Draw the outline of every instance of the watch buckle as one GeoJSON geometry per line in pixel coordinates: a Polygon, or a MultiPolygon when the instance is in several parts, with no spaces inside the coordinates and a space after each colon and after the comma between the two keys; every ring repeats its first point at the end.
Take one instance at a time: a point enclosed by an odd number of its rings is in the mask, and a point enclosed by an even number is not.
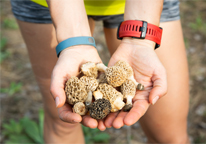
{"type": "Polygon", "coordinates": [[[147,30],[147,22],[146,21],[142,21],[142,27],[140,27],[141,34],[139,38],[141,39],[145,39],[147,30]]]}

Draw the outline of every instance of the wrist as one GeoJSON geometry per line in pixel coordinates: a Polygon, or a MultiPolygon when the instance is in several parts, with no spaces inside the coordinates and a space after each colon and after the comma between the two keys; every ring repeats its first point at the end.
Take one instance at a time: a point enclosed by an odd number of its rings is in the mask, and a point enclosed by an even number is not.
{"type": "Polygon", "coordinates": [[[72,37],[60,42],[57,46],[56,49],[57,56],[58,58],[60,54],[63,50],[68,48],[69,47],[80,45],[89,45],[95,47],[96,47],[95,41],[94,38],[89,36],[90,37],[86,36],[80,36],[76,37],[72,37]]]}
{"type": "Polygon", "coordinates": [[[86,30],[81,30],[83,31],[77,30],[72,29],[68,30],[65,28],[61,29],[63,28],[56,28],[56,36],[58,43],[59,43],[69,38],[81,36],[90,36],[91,38],[91,34],[89,30],[88,31],[86,30]]]}
{"type": "Polygon", "coordinates": [[[147,47],[153,50],[154,50],[155,45],[156,43],[150,40],[144,39],[138,39],[130,37],[124,37],[121,42],[124,43],[125,43],[133,45],[137,45],[147,47]]]}

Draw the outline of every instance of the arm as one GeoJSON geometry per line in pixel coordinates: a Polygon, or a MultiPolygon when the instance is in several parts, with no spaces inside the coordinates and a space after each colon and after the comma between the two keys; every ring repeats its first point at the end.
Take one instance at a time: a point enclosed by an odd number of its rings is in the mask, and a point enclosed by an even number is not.
{"type": "Polygon", "coordinates": [[[57,38],[58,42],[60,42],[66,39],[71,37],[82,36],[91,36],[90,28],[89,27],[88,20],[84,5],[84,1],[82,0],[58,0],[47,0],[48,6],[49,6],[50,12],[54,26],[56,30],[57,34],[57,38]]]}
{"type": "MultiPolygon", "coordinates": [[[[124,20],[143,20],[148,22],[149,23],[153,24],[157,26],[159,26],[160,18],[163,6],[163,0],[126,0],[125,12],[124,16],[124,20]]],[[[152,41],[144,39],[146,40],[144,40],[129,38],[124,38],[123,37],[124,41],[130,42],[129,41],[139,44],[143,44],[144,45],[149,44],[146,46],[151,47],[154,49],[155,43],[152,41]]]]}
{"type": "MultiPolygon", "coordinates": [[[[154,50],[155,43],[152,41],[144,39],[136,39],[128,37],[124,37],[120,45],[115,52],[110,60],[109,65],[110,66],[114,65],[119,59],[124,60],[128,62],[132,67],[134,71],[134,75],[136,80],[141,83],[145,86],[145,90],[141,91],[138,91],[133,99],[133,108],[128,112],[121,112],[117,115],[118,114],[112,114],[106,119],[105,124],[108,128],[112,126],[116,128],[121,128],[124,124],[131,125],[138,121],[140,117],[144,115],[148,108],[150,103],[154,104],[158,99],[166,94],[167,89],[166,74],[165,70],[163,66],[159,60],[154,50]]],[[[159,26],[160,17],[163,5],[163,0],[126,0],[125,16],[125,20],[143,20],[155,25],[159,26]]]]}
{"type": "MultiPolygon", "coordinates": [[[[96,50],[93,46],[83,45],[78,45],[67,48],[62,51],[54,68],[52,73],[51,84],[50,90],[54,98],[56,103],[56,107],[58,108],[59,117],[64,121],[72,123],[79,122],[83,121],[81,122],[86,126],[93,128],[97,127],[97,121],[93,119],[88,116],[81,117],[81,116],[77,114],[72,112],[72,107],[68,104],[65,103],[66,97],[64,90],[64,86],[66,81],[72,76],[78,75],[80,66],[84,63],[88,61],[97,62],[102,62],[96,50]]],[[[83,0],[50,0],[52,1],[47,1],[49,6],[50,11],[53,23],[56,30],[57,41],[60,42],[64,40],[72,37],[83,36],[91,36],[91,34],[85,9],[83,0]]]]}

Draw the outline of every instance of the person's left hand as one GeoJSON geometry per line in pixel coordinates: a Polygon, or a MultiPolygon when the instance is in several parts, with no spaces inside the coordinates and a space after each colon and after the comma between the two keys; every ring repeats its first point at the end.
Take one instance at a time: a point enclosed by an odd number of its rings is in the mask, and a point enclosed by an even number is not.
{"type": "Polygon", "coordinates": [[[134,77],[136,81],[144,85],[144,91],[137,91],[133,99],[133,105],[132,109],[128,112],[124,112],[122,111],[109,114],[103,121],[99,121],[98,126],[99,130],[103,130],[108,127],[120,128],[125,125],[131,125],[138,121],[145,113],[149,107],[150,103],[154,104],[158,99],[165,95],[167,91],[167,87],[166,72],[163,66],[159,60],[154,50],[153,45],[149,42],[141,41],[133,39],[132,40],[128,38],[129,39],[123,39],[120,45],[116,51],[111,58],[108,66],[113,66],[119,60],[123,60],[129,63],[132,68],[133,68],[134,72],[134,77]]]}

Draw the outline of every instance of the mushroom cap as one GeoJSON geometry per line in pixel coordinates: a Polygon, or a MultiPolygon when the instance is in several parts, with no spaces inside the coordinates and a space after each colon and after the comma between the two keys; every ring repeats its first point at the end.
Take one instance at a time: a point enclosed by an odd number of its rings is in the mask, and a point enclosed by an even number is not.
{"type": "Polygon", "coordinates": [[[101,119],[105,118],[110,112],[111,110],[111,105],[109,101],[110,100],[104,99],[99,99],[93,102],[91,107],[89,108],[90,116],[95,119],[101,119]]]}
{"type": "Polygon", "coordinates": [[[85,88],[85,84],[80,81],[77,77],[73,76],[66,82],[65,92],[67,97],[67,102],[72,105],[73,105],[78,102],[84,102],[86,100],[87,96],[87,92],[85,88]]]}
{"type": "Polygon", "coordinates": [[[114,66],[118,66],[123,68],[127,73],[127,77],[129,77],[133,75],[133,70],[131,66],[130,67],[129,63],[125,62],[127,61],[120,60],[114,64],[116,65],[114,66]]]}
{"type": "Polygon", "coordinates": [[[107,80],[106,74],[105,73],[101,73],[99,76],[98,81],[100,83],[108,83],[107,80]]]}
{"type": "Polygon", "coordinates": [[[97,79],[93,78],[95,77],[90,77],[84,76],[80,78],[80,81],[85,84],[85,89],[86,87],[87,92],[89,91],[93,91],[91,92],[95,91],[98,86],[98,82],[97,79]]]}
{"type": "Polygon", "coordinates": [[[85,76],[97,78],[98,74],[98,70],[95,63],[91,62],[87,62],[81,66],[81,71],[85,76]]]}
{"type": "Polygon", "coordinates": [[[100,83],[97,89],[103,94],[103,98],[106,99],[108,99],[109,100],[111,104],[115,101],[117,97],[121,97],[122,101],[123,99],[123,95],[110,85],[109,85],[105,83],[101,84],[100,83]]]}
{"type": "Polygon", "coordinates": [[[126,99],[128,94],[129,95],[131,96],[131,95],[134,96],[135,96],[136,91],[136,87],[135,83],[131,80],[127,79],[121,86],[121,91],[124,97],[124,99],[126,99]]]}
{"type": "Polygon", "coordinates": [[[121,86],[123,82],[127,79],[127,75],[126,71],[122,68],[118,66],[111,66],[113,67],[109,67],[107,68],[105,73],[107,78],[108,83],[112,86],[115,87],[121,86]]]}
{"type": "Polygon", "coordinates": [[[88,111],[84,103],[82,102],[77,102],[73,107],[74,112],[80,115],[86,115],[87,111],[88,111]]]}

